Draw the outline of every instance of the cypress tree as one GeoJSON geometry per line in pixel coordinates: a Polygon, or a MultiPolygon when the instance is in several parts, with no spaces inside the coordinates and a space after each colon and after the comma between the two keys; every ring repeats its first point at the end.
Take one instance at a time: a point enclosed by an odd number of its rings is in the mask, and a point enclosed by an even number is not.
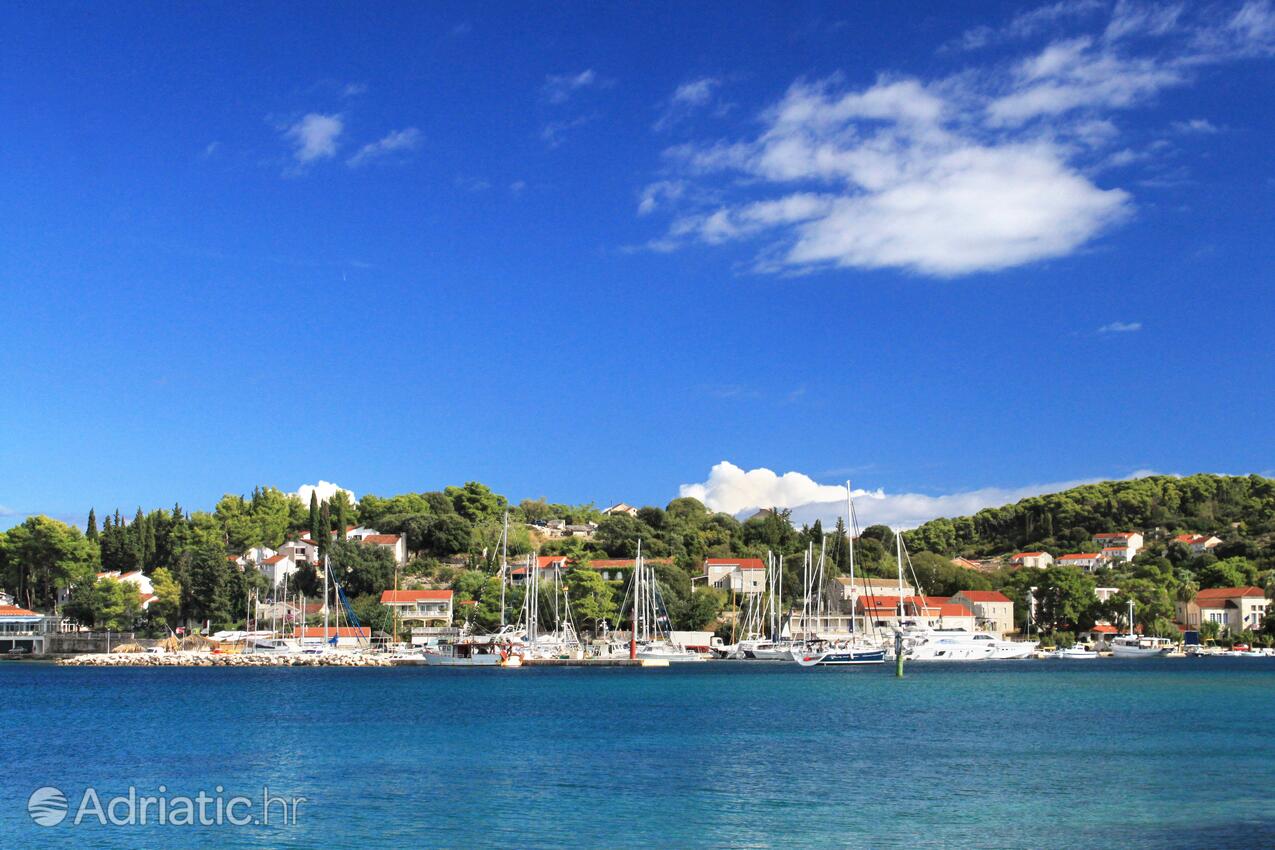
{"type": "Polygon", "coordinates": [[[95,509],[91,508],[88,517],[86,532],[86,537],[91,540],[97,540],[99,535],[95,513],[95,509]]]}
{"type": "Polygon", "coordinates": [[[309,530],[313,541],[317,544],[321,540],[320,531],[320,514],[316,491],[312,491],[311,496],[309,510],[309,530]]]}
{"type": "MultiPolygon", "coordinates": [[[[347,510],[346,501],[343,497],[336,500],[336,509],[337,539],[344,542],[346,538],[347,520],[347,510]]],[[[343,496],[343,494],[338,495],[343,496]]]]}
{"type": "Polygon", "coordinates": [[[327,501],[322,503],[320,510],[320,519],[321,533],[315,540],[321,555],[327,552],[331,531],[331,520],[327,501]]]}

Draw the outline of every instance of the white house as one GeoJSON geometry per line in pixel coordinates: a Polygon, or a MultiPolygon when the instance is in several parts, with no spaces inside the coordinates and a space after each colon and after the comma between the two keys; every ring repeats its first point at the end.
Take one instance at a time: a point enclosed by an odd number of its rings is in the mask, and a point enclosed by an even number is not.
{"type": "Polygon", "coordinates": [[[1100,533],[1093,536],[1093,543],[1102,549],[1109,559],[1131,561],[1144,546],[1144,539],[1142,534],[1137,532],[1116,532],[1114,533],[1100,533]]]}
{"type": "Polygon", "coordinates": [[[1101,553],[1095,552],[1091,553],[1069,554],[1059,556],[1055,561],[1060,565],[1077,567],[1087,572],[1092,572],[1102,564],[1104,559],[1101,553]]]}
{"type": "Polygon", "coordinates": [[[317,564],[319,560],[319,550],[317,544],[311,540],[308,533],[300,538],[288,541],[281,545],[276,554],[285,556],[291,559],[294,564],[317,564]]]}
{"type": "MultiPolygon", "coordinates": [[[[556,571],[565,572],[568,568],[568,556],[538,556],[536,563],[538,574],[537,579],[541,582],[552,581],[556,571]]],[[[519,585],[524,584],[528,579],[530,569],[524,564],[516,566],[511,565],[509,572],[510,583],[519,585]]]]}
{"type": "Polygon", "coordinates": [[[286,577],[295,574],[299,568],[299,564],[288,555],[281,553],[264,559],[257,568],[270,582],[272,586],[276,587],[283,583],[286,577]]]}
{"type": "Polygon", "coordinates": [[[861,617],[865,628],[887,632],[903,623],[910,622],[935,628],[963,628],[973,632],[976,628],[976,617],[972,610],[961,604],[952,602],[949,597],[917,596],[905,596],[903,602],[903,617],[899,616],[900,601],[898,596],[866,596],[858,597],[855,610],[856,615],[861,617]]]}
{"type": "Polygon", "coordinates": [[[437,633],[437,629],[450,628],[453,617],[453,590],[385,590],[381,597],[381,604],[394,610],[400,623],[412,626],[412,643],[420,645],[427,642],[429,635],[437,633]]]}
{"type": "Polygon", "coordinates": [[[1043,569],[1051,566],[1054,562],[1054,557],[1047,552],[1041,551],[1032,551],[1028,552],[1019,552],[1011,556],[1010,561],[1011,565],[1019,566],[1029,568],[1036,568],[1043,569]]]}
{"type": "Polygon", "coordinates": [[[1003,636],[1014,631],[1013,601],[999,592],[982,590],[968,590],[959,592],[950,598],[950,603],[962,605],[974,614],[977,627],[1003,636]]]}
{"type": "Polygon", "coordinates": [[[1191,551],[1198,554],[1205,552],[1214,548],[1222,543],[1221,539],[1212,535],[1188,534],[1181,534],[1173,537],[1173,542],[1181,543],[1191,549],[1191,551]]]}
{"type": "Polygon", "coordinates": [[[766,565],[760,558],[709,558],[704,561],[704,576],[708,584],[735,594],[751,594],[760,593],[766,590],[766,565]]]}
{"type": "Polygon", "coordinates": [[[390,551],[397,565],[404,566],[407,562],[407,553],[405,536],[400,534],[386,534],[374,533],[361,536],[356,539],[364,545],[375,545],[386,549],[390,551]]]}
{"type": "MultiPolygon", "coordinates": [[[[890,596],[897,599],[899,591],[899,583],[894,579],[856,576],[853,582],[846,576],[838,576],[834,580],[840,592],[839,601],[843,603],[848,603],[848,607],[853,608],[856,600],[861,596],[875,597],[890,596]]],[[[906,582],[902,588],[904,596],[912,596],[915,592],[914,588],[906,582]]]]}

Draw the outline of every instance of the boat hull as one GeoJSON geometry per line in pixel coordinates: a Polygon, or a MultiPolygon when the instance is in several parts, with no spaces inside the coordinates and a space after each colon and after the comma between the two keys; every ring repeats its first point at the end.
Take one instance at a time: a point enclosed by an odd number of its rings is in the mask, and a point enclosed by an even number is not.
{"type": "Polygon", "coordinates": [[[885,649],[876,650],[835,650],[819,654],[805,656],[796,658],[797,663],[804,667],[827,666],[849,666],[883,664],[885,660],[885,649]]]}

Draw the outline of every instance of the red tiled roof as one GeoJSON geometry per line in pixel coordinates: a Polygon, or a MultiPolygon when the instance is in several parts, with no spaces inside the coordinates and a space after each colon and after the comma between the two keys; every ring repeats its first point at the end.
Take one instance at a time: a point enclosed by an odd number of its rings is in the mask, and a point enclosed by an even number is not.
{"type": "Polygon", "coordinates": [[[1100,557],[1100,553],[1078,553],[1076,554],[1068,554],[1060,556],[1058,560],[1096,559],[1100,557]]]}
{"type": "Polygon", "coordinates": [[[1046,554],[1045,552],[1037,551],[1031,552],[1023,552],[1017,553],[1011,556],[1011,560],[1015,560],[1028,557],[1040,557],[1046,554]]]}
{"type": "Polygon", "coordinates": [[[1224,600],[1244,597],[1249,598],[1265,598],[1265,592],[1262,588],[1254,586],[1245,587],[1213,588],[1198,591],[1194,601],[1199,604],[1205,601],[1224,600]]]}
{"type": "Polygon", "coordinates": [[[758,558],[708,558],[704,561],[706,574],[708,566],[736,566],[742,570],[763,570],[766,568],[764,562],[758,558]]]}
{"type": "Polygon", "coordinates": [[[278,563],[288,556],[279,554],[278,555],[272,556],[263,560],[262,563],[272,565],[278,563]]]}
{"type": "MultiPolygon", "coordinates": [[[[345,626],[339,627],[329,626],[327,630],[327,637],[347,637],[368,638],[370,633],[367,627],[360,628],[345,626]]],[[[300,628],[299,638],[324,638],[324,630],[323,626],[309,626],[300,628]]]]}
{"type": "Polygon", "coordinates": [[[400,536],[393,534],[373,534],[362,538],[362,542],[366,543],[370,543],[378,545],[397,545],[400,536]]]}
{"type": "Polygon", "coordinates": [[[0,616],[41,616],[35,612],[15,606],[4,605],[0,607],[0,616]]]}
{"type": "Polygon", "coordinates": [[[1117,533],[1100,533],[1094,535],[1093,539],[1117,539],[1130,537],[1137,532],[1119,532],[1117,533]]]}
{"type": "Polygon", "coordinates": [[[227,561],[233,563],[237,563],[241,556],[227,555],[226,558],[227,561]]]}
{"type": "Polygon", "coordinates": [[[384,590],[380,599],[381,604],[395,604],[410,603],[420,601],[447,601],[453,598],[453,590],[384,590]]]}
{"type": "Polygon", "coordinates": [[[1010,602],[1010,599],[998,591],[974,590],[968,590],[964,591],[960,591],[960,595],[973,602],[1010,602]]]}
{"type": "Polygon", "coordinates": [[[1114,626],[1106,624],[1097,624],[1090,631],[1103,634],[1118,634],[1118,629],[1114,626]]]}
{"type": "MultiPolygon", "coordinates": [[[[635,564],[635,559],[592,559],[588,564],[589,568],[600,569],[633,568],[635,564]]],[[[674,563],[672,558],[644,558],[644,562],[649,565],[654,564],[666,565],[674,563]]]]}
{"type": "Polygon", "coordinates": [[[566,556],[538,556],[537,561],[539,568],[544,569],[552,567],[556,565],[564,569],[569,558],[566,556]]]}

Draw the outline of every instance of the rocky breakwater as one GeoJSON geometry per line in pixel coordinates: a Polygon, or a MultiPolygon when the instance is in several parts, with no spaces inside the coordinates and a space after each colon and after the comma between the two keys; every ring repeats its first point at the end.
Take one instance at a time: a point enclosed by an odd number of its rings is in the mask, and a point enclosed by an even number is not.
{"type": "Polygon", "coordinates": [[[334,652],[307,654],[226,654],[177,652],[160,654],[144,653],[102,653],[81,655],[60,659],[57,664],[67,666],[124,667],[386,667],[392,666],[388,655],[380,655],[334,652]]]}

